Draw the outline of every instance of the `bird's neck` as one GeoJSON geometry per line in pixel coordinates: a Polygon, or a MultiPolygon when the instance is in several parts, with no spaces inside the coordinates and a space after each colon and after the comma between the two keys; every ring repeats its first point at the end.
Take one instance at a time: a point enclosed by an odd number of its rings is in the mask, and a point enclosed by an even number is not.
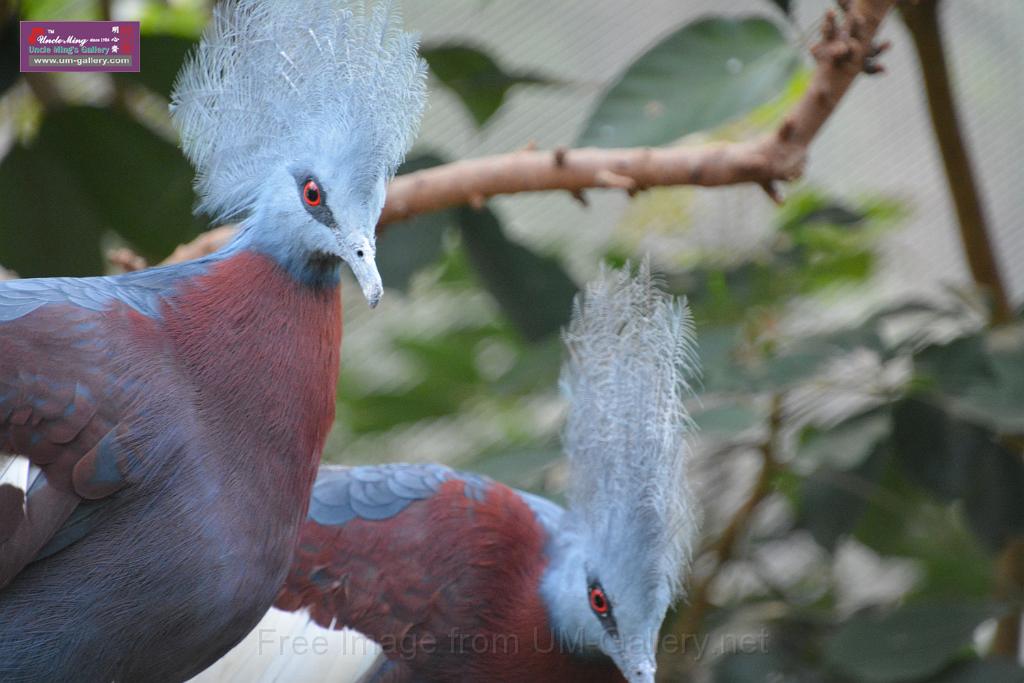
{"type": "Polygon", "coordinates": [[[568,509],[563,516],[558,533],[552,537],[546,548],[548,560],[539,588],[545,604],[553,630],[560,636],[578,641],[578,635],[584,632],[584,623],[593,617],[585,611],[587,604],[580,596],[585,579],[579,568],[584,566],[582,541],[568,517],[574,513],[568,509]]]}
{"type": "Polygon", "coordinates": [[[167,302],[163,316],[178,364],[194,391],[196,420],[227,460],[216,465],[225,485],[236,487],[265,508],[297,525],[303,517],[322,448],[333,420],[341,338],[341,307],[338,287],[309,284],[293,277],[281,264],[254,250],[236,247],[221,258],[211,262],[205,273],[184,282],[167,302]]]}
{"type": "Polygon", "coordinates": [[[337,257],[321,253],[297,252],[276,253],[269,251],[263,254],[272,260],[294,280],[304,286],[313,290],[336,289],[340,284],[341,259],[337,257]]]}
{"type": "Polygon", "coordinates": [[[563,671],[561,680],[623,682],[623,678],[616,665],[593,644],[586,642],[584,620],[593,619],[591,614],[580,611],[580,605],[588,605],[583,597],[584,584],[578,568],[583,566],[582,545],[579,537],[573,532],[571,521],[566,516],[574,514],[570,510],[565,513],[558,534],[550,538],[545,550],[547,562],[537,588],[545,613],[547,628],[551,641],[549,647],[557,650],[562,656],[553,659],[549,666],[560,666],[563,671]]]}
{"type": "Polygon", "coordinates": [[[314,289],[338,287],[340,281],[341,259],[336,256],[312,250],[294,238],[293,234],[286,230],[265,229],[262,219],[254,218],[242,225],[234,241],[228,250],[251,251],[264,255],[286,272],[297,282],[314,289]]]}

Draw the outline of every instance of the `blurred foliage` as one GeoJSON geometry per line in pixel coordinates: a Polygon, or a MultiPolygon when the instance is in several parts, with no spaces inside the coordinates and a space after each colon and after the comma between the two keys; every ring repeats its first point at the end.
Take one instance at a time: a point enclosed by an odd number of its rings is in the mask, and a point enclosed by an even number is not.
{"type": "Polygon", "coordinates": [[[842,625],[829,641],[826,652],[826,659],[839,670],[868,683],[888,683],[919,679],[937,673],[971,644],[975,628],[983,621],[1001,612],[989,605],[961,602],[939,603],[914,604],[882,614],[868,613],[855,616],[842,625]]]}
{"type": "MultiPolygon", "coordinates": [[[[388,287],[404,292],[408,291],[410,280],[417,271],[437,261],[441,254],[446,233],[456,225],[457,218],[455,210],[445,210],[415,217],[390,225],[378,235],[377,265],[383,281],[388,287]]],[[[421,152],[406,161],[398,171],[399,175],[425,169],[444,163],[441,157],[433,153],[421,152]]]]}
{"type": "Polygon", "coordinates": [[[494,59],[484,51],[464,45],[424,45],[420,52],[429,65],[431,73],[460,99],[478,126],[484,126],[502,105],[508,92],[513,86],[527,84],[551,84],[550,79],[532,73],[510,73],[502,69],[494,59]]]}
{"type": "Polygon", "coordinates": [[[737,19],[713,17],[686,25],[660,42],[634,62],[601,99],[578,141],[579,146],[621,147],[666,144],[694,132],[710,129],[745,113],[756,106],[779,95],[799,65],[799,52],[785,38],[779,27],[770,20],[758,17],[737,19]]]}
{"type": "Polygon", "coordinates": [[[195,43],[193,38],[170,34],[148,34],[144,32],[141,41],[141,54],[145,55],[145,66],[138,72],[124,74],[124,78],[138,83],[169,100],[172,88],[178,71],[195,43]]]}
{"type": "MultiPolygon", "coordinates": [[[[693,663],[718,681],[868,681],[999,682],[1024,680],[1019,666],[987,655],[979,626],[1020,605],[1021,595],[995,597],[995,558],[1010,539],[1024,536],[1024,324],[992,329],[972,298],[941,291],[928,300],[887,302],[858,317],[825,315],[859,298],[871,284],[884,235],[897,227],[908,209],[885,196],[835,196],[806,186],[793,191],[759,244],[738,247],[728,260],[697,252],[682,265],[654,250],[653,262],[670,290],[687,296],[697,321],[704,375],[692,412],[715,468],[727,469],[770,430],[769,404],[787,401],[771,497],[787,510],[782,522],[748,535],[731,568],[754,573],[754,588],[717,595],[704,625],[708,632],[767,633],[765,651],[722,651],[693,663]],[[913,566],[913,579],[895,595],[851,602],[839,566],[852,548],[884,563],[913,566]],[[800,539],[810,539],[825,565],[797,568],[789,586],[766,580],[756,558],[800,539]]],[[[413,443],[468,416],[486,423],[486,439],[460,433],[453,462],[552,497],[560,490],[558,424],[537,424],[553,403],[562,350],[556,332],[567,321],[576,285],[556,253],[539,253],[505,225],[498,209],[453,209],[391,225],[380,235],[378,257],[385,284],[405,302],[457,302],[451,320],[374,341],[375,358],[390,358],[396,375],[381,380],[373,366],[343,363],[335,434],[384,446],[413,443]]],[[[154,261],[199,232],[204,221],[191,215],[190,169],[167,137],[166,101],[178,69],[209,15],[206,1],[180,3],[143,2],[143,71],[69,91],[56,81],[68,101],[39,103],[14,71],[8,50],[0,51],[0,93],[6,107],[40,123],[18,138],[0,163],[0,263],[27,275],[102,273],[104,247],[124,242],[154,261]]],[[[808,82],[778,10],[789,15],[792,2],[765,0],[766,17],[707,17],[677,28],[635,60],[598,101],[579,143],[610,146],[670,143],[692,133],[742,135],[770,125],[808,82]]],[[[488,125],[515,87],[559,82],[500,63],[485,50],[457,40],[424,48],[435,81],[458,97],[478,128],[488,125]]],[[[77,2],[72,17],[61,0],[32,0],[22,4],[23,17],[97,18],[99,3],[77,2]]],[[[692,207],[651,203],[634,223],[662,222],[678,234],[692,207]]],[[[418,150],[401,170],[403,174],[444,162],[438,155],[418,150]]],[[[610,243],[605,254],[611,264],[642,258],[640,251],[610,243]]]]}
{"type": "Polygon", "coordinates": [[[777,6],[782,12],[788,15],[792,12],[793,8],[793,3],[789,0],[770,0],[768,1],[777,6]]]}
{"type": "Polygon", "coordinates": [[[496,215],[488,209],[479,210],[464,208],[459,211],[460,217],[459,226],[463,246],[483,285],[493,296],[511,322],[528,341],[538,341],[558,332],[562,325],[568,321],[576,286],[555,259],[540,255],[507,239],[496,215]]]}
{"type": "Polygon", "coordinates": [[[0,26],[0,98],[4,95],[10,87],[17,82],[19,75],[19,58],[18,47],[19,35],[18,23],[14,21],[9,21],[4,25],[0,26]]]}
{"type": "Polygon", "coordinates": [[[192,215],[191,168],[176,147],[120,111],[88,107],[67,107],[47,114],[36,137],[23,146],[18,144],[0,163],[0,241],[4,246],[2,257],[5,264],[25,276],[94,274],[102,270],[101,243],[108,230],[117,234],[148,258],[166,256],[175,246],[198,235],[203,223],[192,215]],[[45,232],[51,239],[24,239],[26,229],[32,229],[35,235],[45,232]]]}

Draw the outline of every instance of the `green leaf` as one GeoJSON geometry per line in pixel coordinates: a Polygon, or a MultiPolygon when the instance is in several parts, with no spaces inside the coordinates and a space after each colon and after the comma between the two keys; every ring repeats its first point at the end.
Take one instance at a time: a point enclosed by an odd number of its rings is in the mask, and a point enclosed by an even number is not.
{"type": "Polygon", "coordinates": [[[957,393],[966,386],[981,381],[988,381],[994,378],[994,372],[986,348],[984,334],[972,334],[946,343],[927,347],[914,356],[915,370],[934,381],[941,390],[948,393],[957,393]]]}
{"type": "Polygon", "coordinates": [[[48,113],[36,138],[26,147],[16,147],[0,164],[0,242],[0,261],[25,276],[86,275],[103,271],[99,240],[106,230],[114,231],[148,259],[159,260],[200,232],[204,224],[192,214],[192,171],[176,148],[119,111],[84,107],[71,107],[48,113]]]}
{"type": "Polygon", "coordinates": [[[197,40],[210,20],[210,7],[208,3],[190,2],[179,3],[145,2],[139,17],[143,34],[166,35],[173,35],[192,40],[197,40]]]}
{"type": "Polygon", "coordinates": [[[945,598],[970,596],[981,597],[991,594],[993,569],[991,557],[968,527],[962,507],[957,505],[942,505],[907,481],[893,457],[886,460],[885,471],[877,483],[870,482],[865,490],[869,506],[853,532],[856,538],[880,554],[906,557],[919,561],[922,574],[913,594],[920,597],[945,598]]]}
{"type": "Polygon", "coordinates": [[[817,543],[831,552],[835,550],[839,541],[854,530],[861,521],[873,493],[891,455],[891,449],[885,444],[875,443],[869,455],[855,467],[849,469],[829,466],[821,467],[802,481],[797,499],[797,526],[809,531],[817,543]]]}
{"type": "Polygon", "coordinates": [[[945,344],[932,346],[922,350],[915,357],[915,368],[919,376],[942,391],[945,406],[957,415],[1001,433],[1024,435],[1024,328],[1017,326],[1004,328],[990,333],[969,335],[945,344]]]}
{"type": "Polygon", "coordinates": [[[930,683],[1022,683],[1024,679],[1024,669],[1010,659],[990,658],[982,660],[978,659],[957,663],[950,667],[934,678],[930,679],[930,683]]]}
{"type": "Polygon", "coordinates": [[[709,393],[720,392],[743,392],[749,390],[747,378],[740,365],[737,356],[737,350],[740,344],[739,330],[730,326],[718,326],[716,327],[702,327],[699,339],[702,370],[701,384],[704,391],[709,393]]]}
{"type": "Polygon", "coordinates": [[[481,341],[495,334],[496,330],[490,327],[479,327],[452,331],[433,339],[426,340],[418,338],[401,338],[395,341],[395,348],[410,360],[424,373],[423,382],[441,390],[443,384],[454,389],[475,387],[479,382],[480,378],[475,360],[477,348],[481,341]]]}
{"type": "Polygon", "coordinates": [[[798,456],[803,462],[819,466],[827,466],[844,470],[852,469],[861,465],[873,451],[880,441],[889,436],[892,429],[891,417],[887,406],[870,410],[851,417],[828,429],[808,428],[802,433],[798,456]]]}
{"type": "Polygon", "coordinates": [[[778,211],[779,230],[784,233],[797,234],[800,229],[810,225],[821,224],[851,228],[862,224],[867,217],[865,212],[851,208],[838,200],[812,191],[797,191],[778,211]]]}
{"type": "Polygon", "coordinates": [[[421,48],[421,54],[428,63],[432,73],[461,100],[478,126],[482,127],[497,111],[503,103],[510,87],[525,84],[546,84],[551,82],[542,76],[526,73],[511,73],[504,71],[490,55],[476,48],[460,45],[443,45],[421,48]]]}
{"type": "Polygon", "coordinates": [[[533,392],[549,390],[556,385],[564,354],[564,347],[560,338],[556,335],[552,335],[542,341],[530,345],[522,351],[516,361],[508,371],[495,381],[491,389],[498,395],[507,396],[522,396],[533,392]]]}
{"type": "Polygon", "coordinates": [[[1000,610],[992,605],[969,602],[931,602],[907,605],[887,613],[869,613],[856,615],[847,621],[829,641],[825,649],[826,660],[837,669],[867,683],[885,683],[914,680],[937,673],[971,644],[974,630],[981,622],[998,614],[1000,610]]]}
{"type": "MultiPolygon", "coordinates": [[[[715,649],[721,651],[721,656],[715,657],[712,671],[714,683],[764,683],[768,682],[805,683],[825,683],[833,680],[824,676],[818,663],[821,637],[827,626],[818,619],[789,611],[784,617],[761,625],[758,630],[748,629],[735,634],[726,623],[716,630],[713,626],[715,612],[709,617],[706,632],[717,634],[708,639],[697,638],[683,645],[690,645],[686,652],[695,655],[697,659],[713,654],[715,649]]],[[[726,610],[719,608],[717,614],[726,610]]]]}
{"type": "MultiPolygon", "coordinates": [[[[419,215],[387,226],[378,232],[376,261],[384,286],[406,292],[413,275],[421,269],[436,262],[443,251],[444,235],[457,224],[457,216],[454,210],[448,209],[442,211],[419,215]]],[[[408,160],[399,171],[399,175],[417,171],[444,163],[443,159],[433,154],[422,154],[408,160]]]]}
{"type": "Polygon", "coordinates": [[[394,341],[394,351],[410,369],[409,376],[413,380],[407,387],[360,393],[358,377],[343,376],[340,385],[345,389],[341,392],[339,405],[351,429],[357,434],[384,431],[394,427],[418,421],[452,415],[462,409],[462,404],[478,390],[482,380],[476,366],[477,349],[482,341],[500,333],[493,325],[453,330],[431,339],[411,338],[400,338],[394,341]]]}
{"type": "Polygon", "coordinates": [[[944,500],[962,499],[972,530],[994,550],[1001,548],[1008,538],[1024,532],[1024,466],[1019,454],[1002,445],[991,431],[956,417],[934,404],[915,397],[899,401],[893,408],[894,439],[898,460],[907,476],[944,500]]]}
{"type": "Polygon", "coordinates": [[[101,20],[99,3],[89,2],[72,2],[68,0],[22,0],[22,19],[35,21],[56,20],[101,20]]]}
{"type": "MultiPolygon", "coordinates": [[[[723,267],[700,265],[686,272],[674,274],[671,280],[673,291],[687,294],[696,318],[705,325],[744,322],[756,322],[757,318],[769,319],[773,310],[783,308],[796,296],[835,290],[837,286],[862,284],[872,273],[881,236],[901,213],[896,206],[883,200],[865,200],[849,208],[818,192],[804,190],[795,194],[779,212],[776,237],[763,248],[752,251],[742,260],[723,267]]],[[[868,320],[864,325],[832,335],[818,335],[818,341],[850,348],[859,344],[882,351],[877,322],[868,320]]]]}
{"type": "Polygon", "coordinates": [[[838,348],[821,340],[812,338],[791,345],[781,350],[753,348],[743,343],[741,331],[738,327],[721,326],[702,328],[700,334],[701,357],[703,372],[702,385],[706,392],[744,393],[783,390],[807,380],[817,374],[825,362],[836,355],[838,348]]]}
{"type": "Polygon", "coordinates": [[[789,44],[777,25],[760,17],[735,18],[713,17],[696,21],[671,34],[636,60],[601,99],[578,142],[580,146],[622,147],[666,144],[693,132],[710,129],[737,117],[779,95],[799,66],[799,53],[789,44]]]}
{"type": "Polygon", "coordinates": [[[809,379],[820,371],[824,363],[835,356],[837,349],[825,344],[807,342],[797,344],[778,353],[771,353],[764,359],[751,365],[751,378],[761,390],[773,391],[782,390],[809,379]]]}
{"type": "Polygon", "coordinates": [[[1020,435],[1024,434],[1024,339],[1018,338],[1014,347],[994,349],[989,356],[993,377],[991,382],[980,382],[964,387],[963,393],[954,403],[955,407],[965,415],[1002,433],[1020,435]]]}
{"type": "Polygon", "coordinates": [[[343,402],[345,416],[344,420],[356,434],[361,434],[385,431],[398,426],[423,420],[442,417],[457,413],[465,396],[439,391],[424,384],[420,384],[406,391],[377,392],[357,398],[353,397],[343,402]]]}
{"type": "Polygon", "coordinates": [[[703,435],[732,436],[745,431],[763,423],[765,416],[764,411],[759,410],[752,404],[748,402],[731,402],[705,409],[699,410],[692,415],[698,429],[703,435]]]}
{"type": "Polygon", "coordinates": [[[2,23],[4,19],[0,19],[0,98],[4,95],[9,88],[16,83],[20,75],[20,46],[19,23],[12,17],[6,23],[2,23]]]}
{"type": "Polygon", "coordinates": [[[484,453],[470,461],[472,471],[486,475],[509,486],[546,495],[554,499],[544,488],[545,474],[550,467],[561,459],[564,454],[556,444],[503,449],[484,453]]]}
{"type": "Polygon", "coordinates": [[[128,72],[118,75],[143,85],[149,89],[169,99],[175,79],[184,62],[186,56],[197,41],[176,35],[148,34],[143,33],[140,43],[142,65],[139,72],[128,72]]]}
{"type": "Polygon", "coordinates": [[[0,263],[26,277],[61,275],[76,276],[99,274],[104,269],[100,245],[102,222],[90,207],[90,198],[82,193],[75,177],[59,161],[18,145],[8,153],[0,164],[0,214],[0,263]]]}
{"type": "Polygon", "coordinates": [[[527,341],[536,342],[558,332],[563,325],[568,322],[576,287],[556,259],[540,255],[507,239],[495,214],[486,208],[480,210],[464,207],[459,210],[459,225],[462,241],[469,259],[486,289],[490,292],[505,314],[527,341]]]}
{"type": "Polygon", "coordinates": [[[456,225],[456,217],[453,211],[446,211],[424,214],[390,225],[379,235],[377,245],[377,265],[383,282],[386,287],[407,293],[412,276],[421,269],[436,262],[442,252],[445,234],[456,225]]]}
{"type": "Polygon", "coordinates": [[[762,683],[766,681],[803,680],[799,677],[800,669],[799,664],[790,656],[770,650],[763,652],[737,652],[727,653],[715,660],[713,667],[713,683],[762,683]]]}
{"type": "Polygon", "coordinates": [[[886,347],[879,333],[878,320],[870,319],[860,324],[811,336],[806,338],[806,342],[818,345],[825,345],[834,348],[837,353],[861,349],[867,349],[880,352],[884,351],[886,347]]]}

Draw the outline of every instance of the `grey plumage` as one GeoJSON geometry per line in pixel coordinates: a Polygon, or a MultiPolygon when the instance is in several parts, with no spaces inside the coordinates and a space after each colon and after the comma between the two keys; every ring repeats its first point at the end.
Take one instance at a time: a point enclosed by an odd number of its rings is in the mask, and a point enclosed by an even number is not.
{"type": "Polygon", "coordinates": [[[312,493],[308,518],[322,525],[340,526],[354,519],[383,520],[392,518],[414,501],[426,499],[436,494],[443,482],[455,479],[463,481],[466,496],[479,502],[484,499],[484,492],[490,481],[484,477],[455,471],[443,465],[422,463],[418,464],[388,464],[359,468],[322,466],[312,493]]]}
{"type": "Polygon", "coordinates": [[[183,150],[197,169],[196,187],[200,209],[220,218],[245,214],[258,202],[266,169],[304,162],[299,156],[314,151],[355,160],[362,166],[354,176],[368,183],[393,174],[412,142],[425,102],[425,63],[416,56],[417,37],[399,30],[397,13],[389,1],[367,8],[364,4],[321,0],[226,0],[215,7],[213,20],[177,79],[172,98],[172,116],[180,132],[183,150]]]}

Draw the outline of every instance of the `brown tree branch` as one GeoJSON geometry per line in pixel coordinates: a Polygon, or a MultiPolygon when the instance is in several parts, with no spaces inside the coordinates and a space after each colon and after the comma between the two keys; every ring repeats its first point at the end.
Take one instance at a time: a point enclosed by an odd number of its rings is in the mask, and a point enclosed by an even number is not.
{"type": "Polygon", "coordinates": [[[148,267],[148,263],[146,259],[129,248],[123,247],[112,249],[107,252],[106,257],[107,262],[117,270],[124,272],[130,272],[144,269],[148,267]]]}
{"type": "Polygon", "coordinates": [[[595,188],[621,189],[633,193],[653,186],[692,185],[711,187],[753,182],[770,189],[775,182],[796,180],[803,173],[808,147],[859,73],[879,71],[873,60],[881,50],[872,44],[880,23],[893,0],[861,0],[838,22],[834,12],[828,12],[823,23],[821,41],[811,50],[818,64],[807,90],[775,132],[753,141],[664,148],[526,150],[489,157],[454,162],[398,177],[392,183],[380,222],[381,226],[413,216],[499,195],[541,191],[561,190],[576,193],[595,188]]]}
{"type": "Polygon", "coordinates": [[[1024,616],[1019,606],[1024,598],[1024,536],[1019,536],[1008,541],[996,561],[996,586],[995,597],[1018,606],[998,620],[990,655],[1011,658],[1016,661],[1020,658],[1021,630],[1021,621],[1024,616]]]}
{"type": "MultiPolygon", "coordinates": [[[[957,216],[961,241],[973,280],[991,297],[992,323],[999,324],[1012,321],[1013,313],[1006,287],[1000,272],[979,189],[960,125],[947,63],[939,15],[939,0],[923,0],[912,5],[908,4],[900,6],[902,17],[911,34],[920,65],[933,128],[942,157],[947,180],[957,216]]],[[[1010,541],[1003,550],[997,563],[997,597],[1019,600],[1024,589],[1024,539],[1017,538],[1010,541]]],[[[1019,654],[1021,612],[1018,608],[998,621],[991,654],[1016,658],[1019,654]]]]}
{"type": "Polygon", "coordinates": [[[237,229],[233,223],[215,228],[203,233],[189,243],[179,245],[162,264],[172,264],[195,259],[213,252],[219,249],[230,241],[237,229]]]}
{"type": "MultiPolygon", "coordinates": [[[[655,186],[692,185],[710,187],[752,183],[762,186],[773,200],[780,201],[776,182],[796,180],[803,174],[808,148],[859,74],[880,72],[875,59],[886,46],[875,46],[873,41],[882,20],[896,0],[845,0],[839,4],[848,7],[841,20],[830,10],[823,21],[821,40],[811,49],[817,65],[808,88],[777,130],[753,141],[664,148],[526,150],[455,162],[400,176],[392,180],[378,228],[417,215],[461,205],[481,206],[492,196],[543,191],[565,191],[582,198],[584,190],[599,188],[623,190],[631,194],[655,186]]],[[[227,233],[219,233],[224,241],[205,236],[178,249],[168,263],[198,257],[224,244],[227,233]]]]}
{"type": "Polygon", "coordinates": [[[901,13],[911,35],[920,63],[931,119],[944,164],[947,179],[957,215],[961,240],[974,282],[985,290],[992,300],[993,323],[1005,323],[1012,319],[1013,315],[1006,288],[1000,274],[977,183],[962,134],[949,75],[938,12],[939,0],[922,0],[918,3],[901,5],[901,13]]]}

